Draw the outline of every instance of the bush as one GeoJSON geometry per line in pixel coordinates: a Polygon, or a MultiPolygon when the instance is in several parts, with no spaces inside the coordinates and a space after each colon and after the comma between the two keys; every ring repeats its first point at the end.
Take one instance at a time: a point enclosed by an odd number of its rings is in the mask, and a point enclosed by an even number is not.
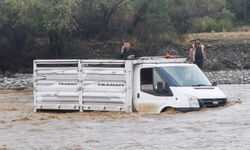
{"type": "Polygon", "coordinates": [[[209,32],[213,31],[217,32],[228,31],[232,31],[234,27],[233,21],[229,19],[225,18],[226,19],[218,19],[212,18],[208,16],[204,16],[206,17],[199,18],[195,18],[192,23],[192,27],[191,31],[194,32],[209,32]]]}

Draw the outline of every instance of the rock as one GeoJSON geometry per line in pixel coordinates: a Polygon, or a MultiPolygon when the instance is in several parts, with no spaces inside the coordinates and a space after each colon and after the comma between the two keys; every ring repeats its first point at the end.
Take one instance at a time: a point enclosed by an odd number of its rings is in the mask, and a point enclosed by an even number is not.
{"type": "Polygon", "coordinates": [[[28,88],[32,88],[33,87],[33,83],[32,74],[13,74],[11,75],[6,75],[10,77],[8,77],[4,76],[6,77],[0,79],[0,88],[3,88],[16,90],[20,90],[28,88]]]}
{"type": "Polygon", "coordinates": [[[7,84],[5,82],[1,82],[3,83],[0,83],[0,87],[5,88],[7,87],[7,84]]]}
{"type": "Polygon", "coordinates": [[[21,82],[19,81],[15,83],[11,85],[10,85],[9,89],[18,90],[22,90],[26,88],[28,88],[21,82]]]}
{"type": "Polygon", "coordinates": [[[250,69],[250,63],[244,65],[244,69],[250,69]]]}
{"type": "Polygon", "coordinates": [[[240,69],[240,65],[235,63],[236,62],[233,62],[227,59],[226,59],[222,61],[223,65],[227,68],[232,69],[240,69]]]}
{"type": "Polygon", "coordinates": [[[225,71],[225,70],[223,71],[215,71],[205,72],[206,75],[210,80],[212,82],[216,81],[217,82],[220,84],[246,84],[250,83],[250,79],[249,74],[250,74],[250,70],[231,70],[225,71]]]}
{"type": "Polygon", "coordinates": [[[10,78],[12,76],[11,72],[7,71],[6,71],[3,76],[6,77],[10,78]]]}

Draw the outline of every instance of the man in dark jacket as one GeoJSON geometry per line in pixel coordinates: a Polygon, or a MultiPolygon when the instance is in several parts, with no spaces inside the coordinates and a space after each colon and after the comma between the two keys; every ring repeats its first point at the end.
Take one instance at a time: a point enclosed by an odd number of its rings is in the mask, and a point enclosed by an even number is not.
{"type": "Polygon", "coordinates": [[[141,55],[137,50],[136,50],[132,48],[131,47],[131,43],[129,41],[125,41],[123,44],[121,51],[121,53],[119,59],[127,60],[131,60],[135,59],[142,56],[141,55]]]}

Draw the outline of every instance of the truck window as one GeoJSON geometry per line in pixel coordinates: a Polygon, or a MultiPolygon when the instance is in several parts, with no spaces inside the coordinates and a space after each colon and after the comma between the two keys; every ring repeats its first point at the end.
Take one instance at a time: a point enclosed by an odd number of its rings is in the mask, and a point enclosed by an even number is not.
{"type": "Polygon", "coordinates": [[[197,66],[193,65],[191,66],[172,66],[160,67],[159,69],[162,76],[169,85],[170,86],[181,87],[186,86],[184,87],[193,86],[197,86],[201,85],[206,86],[211,86],[211,84],[210,82],[200,69],[197,66]]]}
{"type": "Polygon", "coordinates": [[[141,85],[141,90],[144,91],[153,91],[153,68],[145,68],[141,69],[140,73],[141,85]]]}
{"type": "Polygon", "coordinates": [[[159,74],[157,70],[154,68],[144,68],[140,70],[141,86],[141,91],[145,92],[146,93],[158,96],[172,96],[172,93],[165,82],[159,74]]]}

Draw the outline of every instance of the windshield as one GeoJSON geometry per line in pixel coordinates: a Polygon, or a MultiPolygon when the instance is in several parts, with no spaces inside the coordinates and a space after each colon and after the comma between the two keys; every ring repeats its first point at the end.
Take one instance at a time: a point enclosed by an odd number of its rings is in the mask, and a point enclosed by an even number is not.
{"type": "Polygon", "coordinates": [[[170,86],[211,86],[211,84],[210,82],[200,69],[197,66],[193,65],[191,66],[168,66],[159,68],[159,72],[169,85],[170,86]]]}

